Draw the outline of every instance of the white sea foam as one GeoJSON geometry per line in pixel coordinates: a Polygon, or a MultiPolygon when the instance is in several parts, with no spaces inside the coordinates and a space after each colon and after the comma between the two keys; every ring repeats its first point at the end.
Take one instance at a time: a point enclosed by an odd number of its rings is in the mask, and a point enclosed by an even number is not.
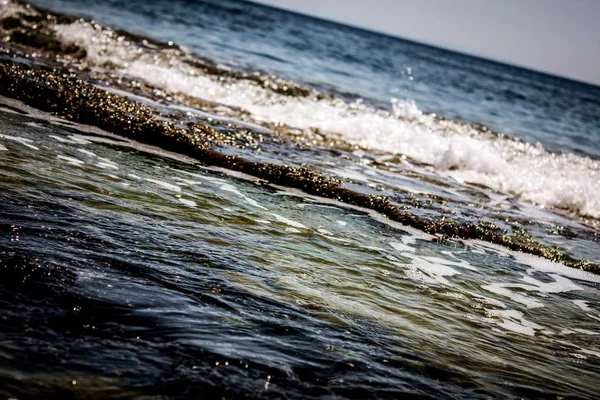
{"type": "Polygon", "coordinates": [[[82,149],[80,148],[76,150],[78,150],[78,151],[91,157],[96,157],[96,154],[92,152],[85,149],[82,149]]]}
{"type": "Polygon", "coordinates": [[[0,139],[10,140],[21,144],[25,146],[34,150],[39,150],[39,148],[33,145],[34,141],[30,139],[20,137],[1,134],[0,135],[0,139]]]}
{"type": "Polygon", "coordinates": [[[72,165],[81,165],[85,164],[85,162],[81,160],[71,157],[61,155],[57,155],[57,158],[66,162],[72,165]]]}
{"type": "Polygon", "coordinates": [[[285,224],[290,226],[294,228],[306,229],[306,226],[296,221],[291,220],[280,215],[275,213],[271,213],[271,215],[275,217],[277,221],[285,224]]]}
{"type": "Polygon", "coordinates": [[[26,15],[33,15],[37,13],[34,10],[27,6],[25,6],[16,2],[5,0],[0,1],[0,19],[4,19],[6,18],[15,16],[19,14],[26,15]]]}
{"type": "MultiPolygon", "coordinates": [[[[477,240],[471,240],[466,243],[497,253],[505,254],[513,257],[518,262],[532,268],[521,274],[523,283],[492,283],[482,286],[482,289],[510,299],[524,305],[530,309],[544,307],[542,298],[549,294],[586,290],[583,286],[574,282],[573,279],[583,281],[599,283],[600,279],[597,275],[565,266],[539,257],[509,250],[501,246],[477,240]],[[544,274],[554,282],[546,282],[536,279],[531,275],[533,271],[544,274]],[[541,294],[534,297],[529,293],[537,293],[541,294]]],[[[584,301],[573,300],[576,305],[584,310],[588,307],[584,301]]]]}
{"type": "Polygon", "coordinates": [[[178,198],[178,202],[179,201],[185,205],[191,207],[196,207],[197,205],[195,201],[187,199],[182,198],[178,198]]]}
{"type": "Polygon", "coordinates": [[[92,143],[91,141],[87,140],[84,136],[80,135],[69,135],[68,138],[74,143],[83,145],[92,143]]]}
{"type": "Polygon", "coordinates": [[[522,312],[515,310],[488,310],[487,312],[490,322],[494,322],[499,326],[505,329],[513,332],[530,336],[534,336],[536,331],[543,329],[543,327],[525,319],[522,312]],[[495,322],[495,318],[499,318],[503,322],[495,322]]]}
{"type": "Polygon", "coordinates": [[[153,183],[163,188],[177,192],[181,192],[181,188],[177,185],[162,181],[159,180],[146,178],[146,181],[153,183]]]}
{"type": "Polygon", "coordinates": [[[221,190],[233,193],[240,197],[247,203],[255,207],[259,208],[263,210],[268,210],[264,206],[260,205],[257,201],[247,196],[231,185],[227,184],[223,184],[220,188],[221,190]]]}
{"type": "Polygon", "coordinates": [[[595,320],[600,322],[600,314],[599,314],[596,316],[593,315],[588,313],[587,316],[595,320]]]}
{"type": "Polygon", "coordinates": [[[533,299],[529,296],[521,294],[510,289],[522,288],[522,285],[515,285],[499,283],[493,283],[491,284],[482,286],[483,289],[495,294],[505,297],[509,298],[514,301],[524,305],[528,308],[540,308],[545,306],[542,302],[533,299]]]}
{"type": "Polygon", "coordinates": [[[57,38],[67,43],[74,43],[86,49],[86,58],[91,62],[102,64],[111,63],[118,66],[125,65],[130,61],[133,61],[143,53],[142,49],[120,38],[115,32],[97,29],[89,22],[77,21],[70,24],[63,24],[55,26],[55,30],[57,38]]]}
{"type": "Polygon", "coordinates": [[[588,306],[586,301],[582,300],[572,300],[572,302],[584,311],[592,311],[592,309],[588,306]]]}
{"type": "Polygon", "coordinates": [[[48,135],[48,137],[50,137],[62,143],[77,144],[87,144],[92,143],[79,135],[71,135],[67,138],[61,136],[55,135],[48,135]]]}
{"type": "MultiPolygon", "coordinates": [[[[402,256],[411,260],[410,263],[402,263],[391,260],[391,264],[404,269],[405,276],[412,280],[423,283],[443,285],[448,286],[452,286],[451,282],[446,279],[445,277],[459,274],[459,272],[453,268],[445,264],[445,260],[437,259],[441,262],[437,262],[429,258],[420,256],[407,252],[403,252],[402,256]]],[[[396,242],[389,244],[393,247],[399,243],[396,242]]]]}
{"type": "Polygon", "coordinates": [[[405,155],[418,162],[430,164],[440,173],[462,181],[479,183],[498,191],[511,194],[522,200],[545,206],[569,209],[582,215],[600,218],[600,166],[597,161],[571,154],[558,155],[549,153],[539,145],[533,145],[479,134],[470,126],[457,124],[451,121],[440,121],[420,111],[414,103],[393,100],[393,112],[375,110],[359,102],[350,104],[337,100],[316,100],[312,98],[295,98],[278,95],[247,81],[224,83],[210,77],[199,75],[188,66],[172,58],[166,59],[145,53],[133,44],[118,38],[115,33],[98,30],[88,23],[79,22],[67,25],[58,25],[56,29],[58,36],[68,42],[75,42],[86,48],[88,60],[99,65],[111,64],[130,77],[140,79],[170,92],[180,92],[195,97],[248,111],[257,122],[281,123],[299,129],[319,128],[322,132],[341,134],[346,141],[382,151],[405,155]]]}
{"type": "Polygon", "coordinates": [[[111,162],[100,162],[95,165],[97,166],[104,169],[111,169],[116,170],[120,168],[115,164],[111,162]]]}
{"type": "Polygon", "coordinates": [[[390,243],[390,246],[396,250],[402,252],[407,252],[411,253],[416,251],[416,249],[403,243],[402,243],[395,241],[390,243]]]}
{"type": "Polygon", "coordinates": [[[482,249],[486,251],[494,253],[500,256],[513,257],[518,262],[530,267],[535,271],[547,273],[555,279],[558,276],[594,283],[600,283],[600,275],[570,267],[530,254],[510,250],[502,246],[480,240],[467,240],[464,242],[476,249],[482,249]]]}
{"type": "Polygon", "coordinates": [[[71,143],[71,141],[67,139],[60,136],[54,135],[48,135],[48,137],[52,138],[62,143],[71,143]]]}

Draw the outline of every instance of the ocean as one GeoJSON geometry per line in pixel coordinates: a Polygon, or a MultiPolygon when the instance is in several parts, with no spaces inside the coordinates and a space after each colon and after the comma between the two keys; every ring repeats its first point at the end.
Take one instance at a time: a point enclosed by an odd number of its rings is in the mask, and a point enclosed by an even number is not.
{"type": "Polygon", "coordinates": [[[0,2],[0,391],[0,397],[9,398],[554,398],[593,399],[600,393],[600,87],[561,78],[244,1],[189,0],[159,1],[36,0],[30,5],[14,0],[0,2]]]}

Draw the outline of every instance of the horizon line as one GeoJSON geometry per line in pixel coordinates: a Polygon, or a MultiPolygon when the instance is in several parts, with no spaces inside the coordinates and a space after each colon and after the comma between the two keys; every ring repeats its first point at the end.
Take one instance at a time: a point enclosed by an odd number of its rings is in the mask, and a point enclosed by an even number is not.
{"type": "Polygon", "coordinates": [[[260,0],[238,0],[255,5],[289,13],[317,20],[340,25],[367,32],[424,46],[444,51],[456,53],[465,56],[485,61],[540,74],[553,78],[560,79],[600,89],[600,82],[594,82],[572,77],[562,75],[511,62],[488,56],[473,53],[462,49],[454,48],[406,37],[391,33],[345,22],[299,11],[260,2],[260,0]]]}

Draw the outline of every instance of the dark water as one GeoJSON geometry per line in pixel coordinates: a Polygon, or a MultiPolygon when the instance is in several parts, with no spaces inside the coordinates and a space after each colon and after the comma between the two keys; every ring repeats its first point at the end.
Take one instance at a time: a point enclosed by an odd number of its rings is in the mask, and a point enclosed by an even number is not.
{"type": "Polygon", "coordinates": [[[599,318],[597,276],[527,257],[515,258],[504,251],[476,242],[464,247],[436,245],[425,236],[377,222],[367,215],[292,192],[268,188],[179,160],[145,154],[124,141],[98,136],[45,119],[2,112],[3,133],[28,132],[20,141],[8,141],[9,153],[2,160],[2,233],[0,298],[2,302],[1,394],[26,398],[43,394],[85,397],[135,396],[317,397],[384,398],[408,394],[434,398],[515,396],[540,397],[571,393],[594,397],[599,369],[597,331],[599,318]]]}
{"type": "MultiPolygon", "coordinates": [[[[545,398],[594,399],[600,392],[600,276],[485,241],[424,232],[393,221],[380,213],[217,166],[209,160],[166,151],[142,134],[135,141],[122,135],[132,118],[109,132],[76,123],[68,87],[48,82],[48,104],[23,92],[7,69],[15,64],[38,72],[50,67],[65,79],[72,76],[149,108],[157,118],[179,127],[210,126],[221,136],[213,151],[264,165],[306,166],[341,181],[344,188],[366,195],[390,197],[390,202],[421,221],[493,224],[515,240],[559,250],[575,260],[600,261],[598,238],[599,88],[576,83],[244,2],[153,2],[37,1],[39,5],[103,24],[54,18],[11,1],[0,5],[0,30],[7,39],[0,43],[0,91],[53,111],[44,114],[13,99],[0,97],[0,398],[545,398]],[[512,137],[499,136],[480,128],[482,124],[512,137]]],[[[92,109],[112,106],[90,99],[92,109]]]]}

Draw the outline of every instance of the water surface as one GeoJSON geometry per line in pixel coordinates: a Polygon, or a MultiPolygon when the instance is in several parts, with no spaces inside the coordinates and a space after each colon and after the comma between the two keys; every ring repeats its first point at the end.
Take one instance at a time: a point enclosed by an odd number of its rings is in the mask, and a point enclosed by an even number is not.
{"type": "MultiPolygon", "coordinates": [[[[0,100],[0,305],[0,394],[5,397],[157,397],[395,398],[408,395],[425,398],[596,398],[600,388],[600,329],[599,276],[485,241],[432,235],[395,222],[374,211],[287,187],[124,137],[74,122],[67,108],[48,115],[3,96],[0,100]]],[[[39,2],[42,6],[99,21],[58,19],[45,28],[35,15],[47,15],[11,2],[1,5],[0,22],[11,38],[2,44],[1,68],[18,65],[41,70],[46,66],[148,107],[158,118],[179,127],[212,126],[219,138],[214,151],[265,165],[306,166],[339,180],[344,188],[366,195],[385,196],[418,220],[494,224],[511,236],[531,238],[544,246],[556,246],[573,258],[600,261],[597,224],[597,88],[243,2],[144,2],[39,2]],[[17,30],[54,33],[62,48],[18,38],[17,30]],[[66,43],[85,49],[77,54],[66,43]]]]}

